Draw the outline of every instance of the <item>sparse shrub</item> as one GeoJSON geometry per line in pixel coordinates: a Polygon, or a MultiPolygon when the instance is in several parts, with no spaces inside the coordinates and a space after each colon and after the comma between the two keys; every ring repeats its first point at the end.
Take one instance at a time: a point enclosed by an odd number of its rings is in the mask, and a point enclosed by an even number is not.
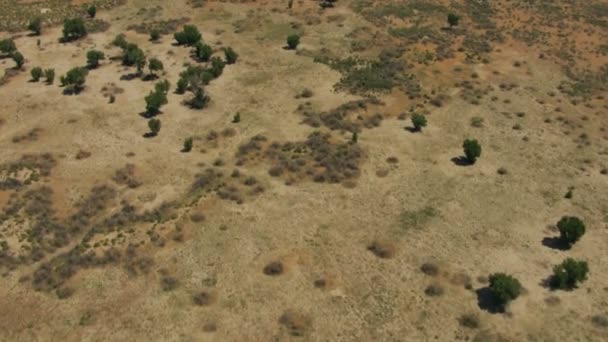
{"type": "Polygon", "coordinates": [[[444,291],[444,288],[441,286],[437,284],[432,284],[434,285],[429,285],[424,291],[427,296],[434,297],[443,295],[444,291]]]}
{"type": "Polygon", "coordinates": [[[187,45],[191,46],[198,42],[203,38],[199,31],[197,27],[193,25],[185,25],[182,31],[174,34],[174,37],[178,44],[179,45],[187,45]]]}
{"type": "Polygon", "coordinates": [[[156,136],[159,132],[161,127],[161,121],[157,119],[150,119],[148,122],[148,126],[150,130],[152,136],[156,136]]]}
{"type": "Polygon", "coordinates": [[[31,69],[31,71],[32,81],[37,82],[38,82],[41,77],[43,73],[43,72],[42,68],[38,67],[35,67],[31,69]]]}
{"type": "Polygon", "coordinates": [[[564,196],[564,198],[568,199],[572,199],[573,195],[573,189],[572,188],[568,189],[568,190],[564,196]]]}
{"type": "Polygon", "coordinates": [[[95,50],[91,50],[87,52],[87,66],[92,69],[98,67],[99,65],[99,61],[105,59],[105,54],[101,51],[95,50]]]}
{"type": "Polygon", "coordinates": [[[95,5],[92,5],[88,7],[87,10],[88,15],[92,18],[95,18],[97,10],[95,5]]]}
{"type": "Polygon", "coordinates": [[[273,261],[268,264],[264,267],[263,272],[266,275],[273,276],[277,276],[283,273],[284,271],[284,267],[282,263],[278,261],[273,261]]]}
{"type": "Polygon", "coordinates": [[[160,38],[160,32],[157,30],[152,30],[150,33],[150,40],[156,42],[154,41],[158,41],[160,38]]]}
{"type": "Polygon", "coordinates": [[[292,34],[287,37],[287,44],[288,48],[292,50],[296,49],[300,42],[300,36],[297,34],[292,34]]]}
{"type": "Polygon", "coordinates": [[[198,41],[194,46],[194,53],[197,59],[203,62],[208,62],[213,53],[213,49],[209,45],[202,42],[203,41],[198,41]]]}
{"type": "Polygon", "coordinates": [[[358,132],[354,131],[356,132],[353,132],[351,139],[352,144],[353,143],[357,143],[358,141],[358,132]]]}
{"type": "Polygon", "coordinates": [[[155,91],[160,92],[162,92],[167,95],[170,89],[170,83],[167,79],[160,81],[155,84],[155,91]]]}
{"type": "Polygon", "coordinates": [[[184,94],[188,86],[188,81],[184,78],[180,78],[177,83],[176,86],[176,93],[180,94],[184,94]]]}
{"type": "Polygon", "coordinates": [[[496,302],[503,306],[507,304],[511,301],[517,298],[521,294],[522,287],[519,281],[515,278],[510,275],[503,273],[496,273],[489,276],[489,287],[496,302]]]}
{"type": "Polygon", "coordinates": [[[449,23],[450,28],[459,24],[460,17],[458,15],[451,13],[449,13],[447,17],[448,25],[449,23]]]}
{"type": "Polygon", "coordinates": [[[420,268],[421,271],[425,274],[431,276],[435,276],[439,274],[439,269],[437,265],[432,263],[424,263],[420,268]]]}
{"type": "Polygon", "coordinates": [[[421,131],[422,127],[426,127],[427,123],[427,121],[426,117],[422,114],[414,113],[411,118],[412,123],[415,131],[421,131]]]}
{"type": "Polygon", "coordinates": [[[64,22],[63,33],[63,41],[67,42],[75,40],[83,37],[87,35],[87,30],[84,21],[80,18],[74,18],[70,19],[66,19],[64,22]]]}
{"type": "Polygon", "coordinates": [[[230,47],[228,47],[224,49],[226,63],[229,64],[235,64],[238,58],[238,54],[230,47]]]}
{"type": "Polygon", "coordinates": [[[209,101],[209,96],[205,93],[204,89],[201,85],[200,87],[195,87],[197,88],[193,91],[194,93],[194,97],[188,102],[190,106],[191,107],[195,109],[201,109],[205,108],[209,101]]]}
{"type": "Polygon", "coordinates": [[[472,118],[471,119],[471,126],[474,127],[478,128],[483,127],[484,119],[481,117],[476,116],[472,118]]]}
{"type": "Polygon", "coordinates": [[[481,155],[481,147],[477,140],[473,139],[466,139],[463,143],[464,155],[465,153],[466,158],[469,163],[474,164],[479,156],[481,155]]]}
{"type": "Polygon", "coordinates": [[[560,232],[560,239],[565,243],[571,246],[575,243],[584,235],[586,230],[585,225],[583,221],[577,217],[567,216],[563,216],[557,224],[557,226],[560,232]]]}
{"type": "Polygon", "coordinates": [[[237,112],[234,116],[232,122],[233,123],[239,123],[241,121],[241,117],[240,112],[237,112]]]}
{"type": "Polygon", "coordinates": [[[88,69],[80,67],[76,67],[68,71],[65,76],[62,77],[62,85],[66,87],[66,91],[70,93],[79,93],[83,88],[86,81],[86,77],[88,74],[88,69]]]}
{"type": "Polygon", "coordinates": [[[587,274],[589,270],[588,265],[586,261],[578,261],[572,258],[566,258],[561,264],[557,265],[553,268],[553,275],[551,279],[550,284],[553,288],[569,290],[573,289],[577,287],[577,283],[581,283],[587,279],[587,274]]]}
{"type": "Polygon", "coordinates": [[[25,60],[23,55],[18,51],[15,51],[11,53],[11,56],[13,60],[16,64],[16,69],[21,69],[23,65],[25,60]]]}
{"type": "Polygon", "coordinates": [[[34,17],[29,23],[27,29],[31,31],[34,35],[38,36],[41,34],[42,24],[42,19],[39,17],[34,17]]]}
{"type": "Polygon", "coordinates": [[[51,68],[50,69],[46,69],[44,72],[44,74],[46,81],[47,84],[53,84],[54,82],[55,74],[55,70],[51,68]]]}
{"type": "Polygon", "coordinates": [[[148,63],[148,67],[151,75],[155,75],[155,72],[164,70],[164,66],[162,62],[159,59],[155,58],[151,58],[148,63]]]}
{"type": "Polygon", "coordinates": [[[185,139],[183,145],[183,152],[190,152],[192,149],[193,145],[193,141],[192,137],[189,137],[185,139]]]}
{"type": "Polygon", "coordinates": [[[145,97],[146,105],[146,113],[150,116],[158,114],[159,111],[162,105],[166,104],[168,102],[166,94],[164,91],[159,91],[158,89],[150,92],[149,95],[145,97]]]}
{"type": "Polygon", "coordinates": [[[476,314],[463,314],[463,315],[459,317],[458,321],[461,326],[472,329],[476,329],[480,327],[480,323],[479,318],[476,314]]]}
{"type": "Polygon", "coordinates": [[[161,279],[161,286],[164,292],[165,291],[171,291],[177,288],[179,284],[178,280],[176,278],[169,276],[163,276],[161,279]]]}

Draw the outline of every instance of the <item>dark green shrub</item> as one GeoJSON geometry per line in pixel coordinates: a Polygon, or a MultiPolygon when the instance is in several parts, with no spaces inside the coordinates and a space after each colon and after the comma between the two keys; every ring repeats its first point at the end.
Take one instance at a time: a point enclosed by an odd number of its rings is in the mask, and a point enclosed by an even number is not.
{"type": "Polygon", "coordinates": [[[38,36],[39,35],[41,34],[42,24],[42,20],[40,17],[36,17],[29,22],[27,29],[31,31],[32,31],[33,34],[38,36]]]}
{"type": "Polygon", "coordinates": [[[164,68],[163,64],[159,59],[155,58],[151,58],[148,63],[148,66],[151,74],[154,75],[156,71],[160,71],[164,70],[164,68]]]}
{"type": "Polygon", "coordinates": [[[175,33],[174,37],[178,44],[179,45],[187,45],[191,46],[198,42],[203,38],[199,31],[197,27],[193,25],[186,25],[183,27],[183,31],[175,33]]]}
{"type": "Polygon", "coordinates": [[[35,67],[31,69],[31,72],[32,80],[37,83],[43,74],[43,72],[42,68],[38,67],[35,67]]]}
{"type": "Polygon", "coordinates": [[[93,18],[96,16],[96,6],[94,5],[92,5],[87,8],[87,12],[90,17],[93,18]]]}
{"type": "Polygon", "coordinates": [[[150,33],[150,40],[153,41],[158,41],[160,38],[160,32],[157,30],[152,30],[150,33]]]}
{"type": "Polygon", "coordinates": [[[583,261],[578,261],[572,258],[566,258],[561,264],[557,265],[553,268],[553,275],[551,279],[550,284],[553,288],[570,290],[577,287],[577,283],[581,283],[587,279],[587,274],[589,270],[587,262],[583,261]]]}
{"type": "Polygon", "coordinates": [[[232,122],[233,123],[239,123],[241,121],[241,117],[240,112],[237,112],[234,116],[232,122]]]}
{"type": "Polygon", "coordinates": [[[124,50],[127,48],[128,44],[127,40],[125,35],[121,33],[122,34],[118,34],[112,42],[112,45],[119,47],[124,50]]]}
{"type": "Polygon", "coordinates": [[[300,42],[300,36],[297,34],[292,34],[287,37],[287,45],[289,49],[296,49],[300,42]]]}
{"type": "Polygon", "coordinates": [[[496,302],[501,305],[506,305],[511,301],[517,298],[521,293],[522,287],[519,281],[515,278],[509,275],[502,273],[498,273],[490,275],[489,280],[489,287],[496,302]]]}
{"type": "Polygon", "coordinates": [[[98,67],[99,65],[99,61],[105,59],[105,54],[101,51],[95,50],[91,50],[89,51],[88,51],[86,56],[87,58],[87,66],[92,69],[98,67]]]}
{"type": "Polygon", "coordinates": [[[11,57],[16,64],[16,69],[21,69],[23,65],[25,60],[23,55],[18,51],[15,51],[11,53],[11,57]]]}
{"type": "Polygon", "coordinates": [[[180,94],[184,94],[187,89],[188,85],[188,81],[184,78],[180,78],[177,83],[176,86],[176,93],[180,94]]]}
{"type": "Polygon", "coordinates": [[[563,216],[557,224],[560,234],[560,239],[565,243],[569,245],[573,245],[575,243],[584,235],[586,230],[585,225],[582,220],[577,217],[563,216]]]}
{"type": "Polygon", "coordinates": [[[63,33],[63,41],[67,42],[75,40],[83,37],[87,35],[87,32],[84,21],[80,18],[74,18],[70,19],[66,19],[64,22],[63,33]]]}
{"type": "Polygon", "coordinates": [[[166,93],[157,89],[157,90],[150,92],[148,96],[145,97],[146,105],[146,111],[147,115],[152,116],[158,114],[162,105],[168,103],[167,96],[166,98],[166,93]]]}
{"type": "Polygon", "coordinates": [[[451,13],[449,13],[447,17],[447,20],[450,27],[457,26],[459,22],[460,18],[458,15],[451,13]]]}
{"type": "Polygon", "coordinates": [[[421,114],[415,113],[414,113],[411,118],[412,124],[414,127],[414,129],[415,131],[419,131],[423,128],[421,127],[426,127],[427,123],[427,120],[425,116],[421,114]]]}
{"type": "Polygon", "coordinates": [[[358,141],[358,134],[355,130],[355,133],[354,131],[351,138],[351,142],[353,143],[357,143],[358,141]]]}
{"type": "Polygon", "coordinates": [[[16,45],[15,44],[13,40],[9,38],[9,39],[0,40],[0,53],[5,54],[10,54],[13,52],[17,51],[16,45]]]}
{"type": "Polygon", "coordinates": [[[235,64],[238,58],[238,54],[230,47],[228,47],[224,49],[226,63],[229,64],[235,64]]]}
{"type": "Polygon", "coordinates": [[[157,82],[155,86],[155,91],[160,92],[164,92],[162,93],[168,94],[170,87],[170,83],[169,81],[165,79],[165,80],[157,82]]]}
{"type": "Polygon", "coordinates": [[[200,41],[194,45],[194,53],[197,59],[201,61],[205,62],[209,61],[210,58],[213,53],[212,47],[200,41]]]}
{"type": "Polygon", "coordinates": [[[464,155],[465,153],[466,158],[469,163],[474,164],[479,156],[481,155],[481,147],[477,140],[473,139],[466,139],[463,143],[464,155]]]}
{"type": "Polygon", "coordinates": [[[190,137],[189,137],[185,139],[183,145],[183,152],[189,152],[192,150],[193,144],[193,139],[190,137]]]}
{"type": "Polygon", "coordinates": [[[150,119],[148,122],[148,126],[150,130],[152,136],[156,136],[159,132],[161,127],[161,121],[157,119],[150,119]]]}
{"type": "Polygon", "coordinates": [[[46,81],[47,84],[53,84],[55,76],[55,70],[53,69],[46,69],[44,72],[44,74],[46,81]]]}
{"type": "Polygon", "coordinates": [[[79,93],[84,87],[86,81],[86,77],[88,74],[88,69],[80,67],[76,67],[68,71],[65,76],[61,77],[62,85],[66,87],[66,92],[71,93],[79,93]]]}
{"type": "Polygon", "coordinates": [[[212,57],[210,61],[211,61],[211,67],[209,70],[214,77],[215,78],[219,77],[223,72],[224,66],[225,68],[225,63],[221,58],[217,57],[212,57]]]}
{"type": "Polygon", "coordinates": [[[205,92],[203,87],[202,86],[200,87],[196,87],[196,89],[194,89],[194,96],[189,102],[190,107],[194,108],[195,109],[201,109],[205,108],[209,101],[209,96],[207,96],[205,92]]]}

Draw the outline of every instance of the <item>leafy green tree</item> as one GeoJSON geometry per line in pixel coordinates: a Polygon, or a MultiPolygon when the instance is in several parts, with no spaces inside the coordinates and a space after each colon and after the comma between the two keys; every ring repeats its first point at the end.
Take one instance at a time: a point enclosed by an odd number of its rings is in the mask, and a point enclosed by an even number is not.
{"type": "Polygon", "coordinates": [[[182,78],[179,79],[176,85],[176,93],[180,94],[184,94],[188,86],[188,80],[182,77],[182,78]]]}
{"type": "Polygon", "coordinates": [[[80,67],[76,67],[68,71],[65,76],[62,77],[62,83],[66,88],[66,92],[70,93],[74,93],[76,94],[80,92],[84,87],[88,73],[88,69],[80,67]]]}
{"type": "Polygon", "coordinates": [[[203,62],[208,62],[213,53],[211,46],[200,41],[194,44],[194,53],[197,59],[203,62]]]}
{"type": "Polygon", "coordinates": [[[287,45],[289,49],[293,50],[297,48],[297,47],[300,43],[300,36],[297,34],[292,34],[287,37],[287,45]]]}
{"type": "Polygon", "coordinates": [[[31,72],[32,79],[34,82],[38,82],[41,77],[43,73],[43,72],[42,68],[38,67],[34,67],[33,69],[32,67],[30,74],[31,72]]]}
{"type": "Polygon", "coordinates": [[[116,36],[112,42],[112,45],[119,47],[124,50],[127,49],[128,43],[125,35],[121,33],[116,36]]]}
{"type": "Polygon", "coordinates": [[[95,5],[92,5],[88,7],[87,10],[88,15],[92,18],[95,18],[97,10],[95,5]]]}
{"type": "Polygon", "coordinates": [[[190,107],[194,108],[195,109],[201,109],[205,108],[208,103],[210,99],[209,98],[206,94],[203,87],[201,85],[200,87],[196,87],[194,90],[194,96],[189,102],[190,107]]]}
{"type": "Polygon", "coordinates": [[[42,19],[39,17],[34,17],[29,23],[27,29],[31,31],[34,35],[38,36],[41,34],[42,26],[42,19]]]}
{"type": "Polygon", "coordinates": [[[105,54],[101,51],[95,50],[91,50],[87,52],[87,66],[92,69],[98,67],[99,65],[99,61],[105,59],[105,54]]]}
{"type": "Polygon", "coordinates": [[[197,27],[193,25],[186,25],[183,27],[183,31],[175,33],[174,37],[178,44],[179,45],[186,45],[191,46],[198,42],[203,38],[197,27]]]}
{"type": "Polygon", "coordinates": [[[553,288],[569,290],[573,289],[577,287],[577,283],[581,283],[587,279],[587,274],[589,270],[587,262],[583,261],[578,261],[572,258],[566,258],[561,264],[557,265],[553,268],[553,274],[550,283],[553,288]]]}
{"type": "Polygon", "coordinates": [[[414,126],[414,130],[417,131],[421,131],[422,127],[426,127],[427,125],[427,121],[426,117],[422,114],[414,113],[411,118],[412,124],[414,126]]]}
{"type": "Polygon", "coordinates": [[[156,71],[160,71],[164,70],[164,68],[163,64],[159,59],[155,58],[151,58],[148,63],[148,67],[150,71],[150,73],[154,76],[156,71]]]}
{"type": "Polygon", "coordinates": [[[148,126],[151,132],[151,135],[154,136],[158,135],[159,132],[161,127],[161,121],[153,118],[148,121],[148,126]]]}
{"type": "Polygon", "coordinates": [[[447,20],[450,27],[457,26],[459,23],[460,18],[458,15],[451,13],[449,13],[447,17],[447,20]]]}
{"type": "Polygon", "coordinates": [[[83,37],[87,35],[87,32],[84,21],[80,18],[74,18],[70,19],[66,19],[64,22],[63,33],[63,40],[67,42],[75,40],[83,37]]]}
{"type": "Polygon", "coordinates": [[[212,57],[210,61],[211,63],[211,67],[209,71],[210,71],[214,78],[216,78],[220,76],[223,72],[224,66],[225,68],[225,63],[221,58],[217,57],[212,57]]]}
{"type": "Polygon", "coordinates": [[[466,139],[463,143],[463,147],[466,158],[469,163],[474,164],[479,156],[481,155],[481,151],[482,151],[481,147],[477,140],[473,139],[466,139]]]}
{"type": "Polygon", "coordinates": [[[18,51],[15,51],[11,53],[11,56],[13,60],[16,64],[16,69],[21,69],[24,63],[25,59],[23,55],[18,51]]]}
{"type": "Polygon", "coordinates": [[[238,54],[230,47],[228,47],[224,49],[226,63],[229,64],[235,64],[238,58],[238,54]]]}
{"type": "Polygon", "coordinates": [[[584,222],[580,218],[572,216],[563,216],[557,224],[560,234],[560,238],[562,241],[570,246],[576,243],[585,233],[586,228],[584,222]]]}
{"type": "Polygon", "coordinates": [[[168,103],[167,97],[165,92],[157,90],[151,91],[149,95],[145,97],[146,105],[146,114],[149,116],[153,116],[159,113],[161,106],[168,103]]]}
{"type": "Polygon", "coordinates": [[[150,32],[150,40],[153,41],[158,41],[160,38],[160,32],[157,30],[155,29],[150,32]]]}
{"type": "Polygon", "coordinates": [[[53,84],[55,76],[55,70],[53,69],[46,69],[44,72],[44,74],[46,81],[47,84],[53,84]]]}
{"type": "Polygon", "coordinates": [[[193,144],[193,139],[190,137],[189,137],[185,139],[183,145],[183,152],[189,152],[192,150],[193,144]]]}
{"type": "Polygon", "coordinates": [[[155,87],[155,91],[160,92],[164,92],[162,93],[168,94],[170,87],[170,83],[168,80],[164,80],[156,83],[155,87]]]}
{"type": "Polygon", "coordinates": [[[522,288],[521,283],[515,278],[510,275],[502,273],[497,273],[490,275],[489,280],[490,285],[489,287],[496,302],[501,305],[506,305],[511,301],[515,299],[520,295],[522,288]]]}
{"type": "Polygon", "coordinates": [[[9,39],[0,40],[0,53],[5,54],[9,54],[9,55],[17,50],[16,46],[13,40],[9,38],[9,39]]]}

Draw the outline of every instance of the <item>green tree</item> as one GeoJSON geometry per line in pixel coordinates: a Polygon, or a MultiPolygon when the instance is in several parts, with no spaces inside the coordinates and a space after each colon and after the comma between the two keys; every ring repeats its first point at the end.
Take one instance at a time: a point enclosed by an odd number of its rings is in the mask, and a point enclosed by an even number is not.
{"type": "Polygon", "coordinates": [[[197,59],[204,62],[210,61],[209,60],[213,53],[211,46],[200,41],[194,44],[194,53],[197,59]]]}
{"type": "Polygon", "coordinates": [[[23,65],[25,60],[23,55],[18,51],[15,51],[11,53],[11,56],[13,60],[16,64],[16,69],[21,69],[23,65]]]}
{"type": "Polygon", "coordinates": [[[550,284],[553,288],[570,290],[577,287],[577,283],[581,283],[587,279],[587,274],[589,270],[587,262],[583,261],[578,261],[572,258],[566,258],[561,264],[557,265],[553,268],[553,275],[551,279],[550,284]]]}
{"type": "Polygon", "coordinates": [[[146,105],[146,114],[149,116],[153,116],[159,113],[161,106],[168,103],[167,97],[165,92],[157,90],[150,92],[148,96],[145,97],[146,105]]]}
{"type": "Polygon", "coordinates": [[[165,80],[157,82],[155,86],[155,91],[159,92],[163,92],[164,94],[168,94],[170,87],[170,83],[169,81],[165,79],[165,80]]]}
{"type": "Polygon", "coordinates": [[[119,47],[124,50],[127,49],[128,43],[125,35],[121,33],[116,36],[112,42],[112,45],[119,47]]]}
{"type": "Polygon", "coordinates": [[[463,147],[466,158],[469,163],[474,164],[479,156],[481,155],[481,151],[482,151],[481,147],[477,140],[473,139],[466,139],[463,143],[463,147]]]}
{"type": "Polygon", "coordinates": [[[300,42],[300,36],[297,34],[292,34],[287,37],[287,45],[290,50],[296,49],[300,42]]]}
{"type": "Polygon", "coordinates": [[[447,17],[447,20],[450,27],[457,26],[459,23],[460,18],[458,15],[451,13],[449,13],[447,17]]]}
{"type": "Polygon", "coordinates": [[[160,38],[160,32],[158,30],[154,29],[150,32],[150,40],[153,41],[158,41],[160,38]]]}
{"type": "Polygon", "coordinates": [[[210,71],[214,78],[216,78],[220,76],[223,72],[224,66],[225,68],[225,63],[221,58],[217,57],[212,57],[210,61],[211,61],[211,67],[209,71],[210,71]]]}
{"type": "Polygon", "coordinates": [[[176,85],[176,93],[180,94],[184,94],[188,86],[188,80],[182,77],[182,78],[179,79],[176,85]]]}
{"type": "Polygon", "coordinates": [[[557,224],[560,234],[560,238],[562,241],[570,246],[574,244],[585,234],[586,228],[584,222],[580,218],[572,216],[563,216],[557,224]]]}
{"type": "Polygon", "coordinates": [[[193,139],[190,137],[189,137],[185,139],[183,145],[183,152],[189,152],[192,150],[193,144],[193,139]]]}
{"type": "Polygon", "coordinates": [[[229,64],[235,64],[238,58],[238,54],[230,47],[228,47],[224,49],[226,63],[229,64]]]}
{"type": "Polygon", "coordinates": [[[32,79],[34,82],[38,82],[41,77],[43,73],[43,72],[42,68],[38,67],[34,67],[33,69],[32,67],[30,74],[31,72],[32,79]]]}
{"type": "Polygon", "coordinates": [[[175,33],[174,37],[178,44],[179,45],[186,45],[191,46],[198,42],[203,38],[197,27],[193,25],[186,25],[183,27],[183,31],[175,33]]]}
{"type": "Polygon", "coordinates": [[[151,58],[148,63],[148,66],[151,74],[154,75],[156,71],[160,71],[164,70],[164,68],[163,64],[159,59],[155,58],[151,58]]]}
{"type": "Polygon", "coordinates": [[[42,26],[42,19],[39,17],[34,17],[29,23],[27,29],[31,31],[34,35],[38,36],[41,34],[42,26]]]}
{"type": "Polygon", "coordinates": [[[16,46],[13,40],[9,38],[9,39],[0,40],[0,53],[9,55],[17,50],[16,46]]]}
{"type": "Polygon", "coordinates": [[[414,113],[411,118],[412,124],[414,126],[414,130],[419,132],[422,128],[427,126],[427,121],[426,117],[422,114],[414,113]]]}
{"type": "Polygon", "coordinates": [[[511,301],[515,299],[520,295],[522,287],[519,281],[515,278],[509,275],[502,273],[497,273],[490,275],[489,280],[490,285],[489,287],[491,291],[493,296],[497,303],[503,306],[507,304],[511,301]]]}
{"type": "Polygon", "coordinates": [[[47,84],[53,84],[55,76],[55,70],[53,69],[46,69],[44,72],[44,74],[46,81],[47,84]]]}
{"type": "Polygon", "coordinates": [[[122,59],[123,64],[127,66],[132,66],[137,65],[143,61],[145,62],[146,57],[143,51],[135,44],[131,43],[127,43],[127,44],[123,50],[123,54],[122,59]]]}
{"type": "Polygon", "coordinates": [[[209,98],[206,94],[203,87],[201,85],[200,87],[196,87],[194,90],[194,96],[189,102],[190,107],[194,108],[195,109],[201,109],[205,108],[208,103],[210,99],[209,98]]]}
{"type": "Polygon", "coordinates": [[[92,5],[88,7],[87,10],[88,15],[92,18],[95,18],[97,10],[95,5],[92,5]]]}
{"type": "Polygon", "coordinates": [[[87,35],[87,32],[84,21],[80,18],[74,18],[70,19],[66,19],[64,22],[63,33],[63,40],[67,42],[75,40],[83,37],[87,35]]]}
{"type": "Polygon", "coordinates": [[[105,59],[105,54],[101,51],[95,50],[91,50],[87,52],[87,66],[92,69],[98,67],[99,65],[99,61],[105,59]]]}
{"type": "Polygon", "coordinates": [[[148,121],[148,126],[151,132],[151,135],[154,136],[158,135],[159,132],[161,127],[161,121],[153,118],[148,121]]]}
{"type": "Polygon", "coordinates": [[[68,71],[65,76],[62,77],[62,83],[66,88],[66,93],[73,93],[78,94],[84,87],[88,73],[88,69],[80,67],[76,67],[68,71]]]}

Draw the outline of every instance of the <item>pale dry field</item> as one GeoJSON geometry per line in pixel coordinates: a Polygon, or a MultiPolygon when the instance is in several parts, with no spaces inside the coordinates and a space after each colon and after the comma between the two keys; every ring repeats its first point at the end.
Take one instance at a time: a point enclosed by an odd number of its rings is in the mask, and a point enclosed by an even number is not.
{"type": "MultiPolygon", "coordinates": [[[[493,21],[503,30],[528,29],[531,21],[545,34],[542,41],[516,39],[509,34],[481,54],[472,44],[458,52],[465,39],[490,30],[471,20],[469,1],[397,2],[395,6],[434,3],[464,16],[454,33],[438,29],[446,25],[441,8],[414,7],[414,12],[369,11],[388,2],[338,0],[337,7],[320,11],[317,1],[295,1],[290,11],[286,1],[205,1],[201,8],[185,1],[128,0],[125,4],[97,12],[97,18],[109,23],[109,29],[70,43],[58,43],[62,27],[44,27],[42,37],[27,36],[27,32],[0,32],[0,38],[12,37],[26,59],[22,72],[14,72],[11,58],[0,59],[0,69],[12,74],[0,87],[0,208],[0,238],[7,246],[0,255],[0,341],[12,341],[596,341],[608,340],[608,66],[602,80],[600,67],[608,65],[608,52],[598,53],[608,41],[606,2],[596,0],[599,23],[557,16],[563,27],[544,26],[549,16],[515,1],[496,1],[493,21]],[[351,132],[303,123],[306,111],[320,114],[365,97],[360,92],[334,88],[344,75],[326,64],[315,62],[320,56],[377,58],[382,51],[402,49],[396,59],[422,88],[418,96],[397,87],[373,94],[380,101],[350,110],[349,118],[358,128],[359,172],[336,183],[314,181],[310,174],[271,176],[272,157],[257,156],[240,164],[237,150],[258,134],[266,137],[262,150],[272,143],[302,142],[315,130],[331,134],[330,145],[350,146],[351,132]],[[127,27],[131,25],[185,17],[200,29],[204,40],[223,58],[222,47],[232,46],[240,58],[205,88],[211,99],[207,109],[193,110],[181,103],[190,96],[172,92],[185,63],[198,64],[190,56],[190,48],[173,45],[173,33],[163,35],[157,43],[127,27]],[[139,115],[145,108],[144,99],[156,82],[120,78],[135,71],[120,64],[120,49],[110,44],[119,32],[166,66],[160,78],[172,82],[167,105],[162,106],[160,134],[146,139],[147,120],[139,115]],[[487,275],[503,271],[518,278],[525,290],[503,313],[492,313],[479,304],[478,292],[487,286],[487,275]],[[568,256],[589,261],[589,278],[573,291],[554,291],[543,285],[555,266],[568,256]],[[543,240],[557,235],[554,225],[564,214],[582,217],[588,233],[567,252],[544,245],[543,240]],[[88,74],[85,90],[77,95],[63,95],[58,76],[85,64],[87,50],[103,50],[108,58],[88,74]],[[41,242],[42,257],[32,253],[32,231],[37,221],[46,239],[60,234],[54,224],[81,227],[59,248],[41,242]],[[579,72],[585,68],[597,73],[597,81],[583,97],[558,91],[559,85],[571,80],[566,71],[579,72]],[[461,166],[452,160],[462,155],[462,140],[476,137],[484,150],[475,165],[461,166]],[[30,82],[31,67],[54,68],[57,75],[54,85],[30,82]],[[427,115],[429,125],[418,133],[408,132],[410,107],[427,115]],[[438,28],[412,41],[393,30],[412,26],[438,28]],[[192,190],[194,181],[208,168],[223,174],[203,189],[192,190]],[[35,285],[45,263],[56,280],[51,287],[35,285]],[[286,35],[297,32],[303,37],[297,51],[283,49],[286,35]],[[447,58],[424,57],[442,44],[454,50],[447,58]],[[92,250],[101,262],[70,261],[69,252],[78,257],[92,250]],[[265,275],[265,266],[278,261],[284,268],[279,275],[265,275]],[[240,200],[222,199],[222,190],[236,186],[240,200]],[[4,186],[9,178],[24,180],[32,173],[39,175],[14,188],[4,186]],[[102,87],[119,87],[114,104],[103,94],[102,87]],[[436,264],[440,272],[430,276],[420,270],[424,263],[436,264]],[[191,153],[179,152],[186,137],[195,137],[191,153]],[[478,326],[470,328],[460,322],[464,314],[476,317],[478,326]],[[137,184],[131,187],[116,179],[117,169],[137,184]],[[92,199],[87,220],[79,221],[86,199],[92,199]],[[378,127],[361,123],[380,112],[378,127]],[[368,249],[374,243],[387,253],[380,257],[368,249]],[[134,218],[125,214],[131,210],[154,213],[134,218]],[[484,119],[480,128],[470,124],[474,116],[484,119]],[[15,175],[7,172],[9,165],[21,165],[15,175]],[[11,204],[21,201],[25,208],[11,211],[11,204]],[[313,90],[310,97],[296,97],[305,89],[313,90]],[[199,306],[192,296],[205,292],[199,306]],[[428,296],[429,285],[441,294],[428,296]],[[53,209],[43,220],[35,215],[53,209]],[[238,111],[242,121],[231,123],[238,111]],[[73,264],[66,276],[62,267],[73,264]],[[572,199],[563,197],[573,187],[572,199]]],[[[544,35],[525,31],[535,39],[544,35]]],[[[412,77],[397,84],[413,84],[412,77]]]]}

